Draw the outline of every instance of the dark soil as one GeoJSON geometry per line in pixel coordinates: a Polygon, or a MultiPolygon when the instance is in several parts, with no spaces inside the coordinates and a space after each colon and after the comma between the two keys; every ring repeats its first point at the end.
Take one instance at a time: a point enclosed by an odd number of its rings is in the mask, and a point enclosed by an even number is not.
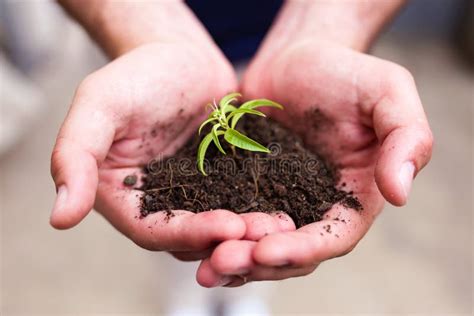
{"type": "MultiPolygon", "coordinates": [[[[234,157],[230,147],[222,139],[221,143],[228,155],[222,155],[212,143],[209,148],[206,155],[207,160],[206,169],[208,176],[204,176],[196,169],[196,153],[201,137],[195,136],[174,156],[160,161],[152,161],[145,170],[140,189],[144,191],[141,208],[142,217],[158,211],[166,211],[172,216],[172,210],[184,210],[199,212],[217,209],[225,209],[240,213],[252,212],[256,211],[268,213],[282,211],[287,213],[298,227],[321,220],[325,212],[333,205],[339,202],[348,207],[361,210],[363,205],[350,193],[337,188],[338,176],[336,168],[330,166],[323,157],[306,149],[300,138],[274,121],[248,116],[239,122],[237,129],[272,150],[271,154],[249,152],[237,149],[234,157]]],[[[124,184],[133,185],[134,179],[126,178],[124,184]]]]}

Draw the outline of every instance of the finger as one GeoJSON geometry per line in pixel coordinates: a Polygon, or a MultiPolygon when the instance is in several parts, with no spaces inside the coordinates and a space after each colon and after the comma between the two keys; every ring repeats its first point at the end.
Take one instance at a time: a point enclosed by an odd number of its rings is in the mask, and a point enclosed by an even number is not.
{"type": "MultiPolygon", "coordinates": [[[[336,205],[327,213],[324,220],[307,225],[293,232],[279,233],[267,236],[261,239],[256,246],[253,252],[253,259],[255,264],[272,267],[292,266],[293,267],[304,267],[311,266],[332,258],[344,255],[351,251],[367,231],[382,205],[374,206],[373,210],[366,210],[358,211],[346,208],[340,205],[336,205]]],[[[361,197],[364,206],[365,204],[365,198],[361,197]]]]}
{"type": "Polygon", "coordinates": [[[414,176],[426,165],[431,158],[433,139],[413,78],[409,72],[400,66],[378,60],[375,64],[377,72],[373,69],[363,69],[359,78],[359,90],[358,94],[363,108],[372,119],[374,129],[381,146],[380,154],[375,169],[375,177],[378,187],[385,198],[394,205],[400,206],[406,203],[411,187],[414,176]],[[374,90],[379,92],[374,94],[374,90]]]}
{"type": "Polygon", "coordinates": [[[272,280],[279,280],[306,275],[314,271],[318,264],[313,264],[309,266],[299,267],[284,266],[278,267],[272,267],[257,265],[252,258],[252,253],[258,242],[242,240],[230,240],[222,243],[215,249],[207,263],[198,270],[198,279],[203,279],[207,280],[208,284],[217,284],[228,283],[223,286],[232,287],[240,286],[251,281],[272,280]],[[225,278],[227,276],[235,276],[232,278],[225,278]],[[224,278],[226,282],[220,281],[224,278]]]}
{"type": "Polygon", "coordinates": [[[196,280],[201,286],[209,288],[215,287],[224,286],[231,283],[235,281],[236,277],[230,276],[224,276],[214,271],[210,263],[210,259],[206,259],[201,262],[196,273],[196,280]]]}
{"type": "Polygon", "coordinates": [[[224,240],[239,239],[245,235],[246,225],[240,216],[232,212],[224,210],[214,210],[196,214],[187,211],[159,212],[149,215],[144,218],[140,218],[140,203],[141,191],[120,188],[116,181],[109,179],[115,177],[116,171],[101,170],[101,181],[99,185],[96,203],[96,208],[111,224],[137,244],[146,249],[160,251],[203,251],[224,240]]]}
{"type": "Polygon", "coordinates": [[[114,126],[107,115],[96,109],[96,104],[85,95],[80,87],[77,92],[69,112],[61,128],[54,147],[51,159],[51,173],[57,189],[57,195],[50,219],[51,226],[60,229],[67,229],[79,223],[88,213],[92,208],[98,183],[98,166],[104,159],[114,139],[114,126]]]}
{"type": "Polygon", "coordinates": [[[278,232],[291,231],[296,229],[294,223],[290,217],[286,214],[282,212],[267,214],[259,212],[253,212],[249,213],[241,214],[241,215],[246,225],[246,233],[243,239],[256,241],[267,235],[278,232]]]}
{"type": "Polygon", "coordinates": [[[194,261],[202,260],[210,257],[213,251],[213,248],[209,248],[201,251],[196,251],[188,252],[190,251],[185,251],[177,252],[179,251],[169,253],[175,258],[181,261],[187,262],[194,261]]]}
{"type": "Polygon", "coordinates": [[[253,281],[273,281],[284,280],[290,278],[305,276],[312,273],[316,269],[318,265],[310,265],[312,266],[297,268],[286,267],[278,268],[260,266],[256,266],[249,275],[228,276],[224,279],[227,283],[221,286],[228,287],[239,287],[244,285],[253,281]]]}
{"type": "Polygon", "coordinates": [[[252,251],[258,243],[254,241],[242,240],[229,240],[218,245],[212,254],[210,260],[210,264],[215,272],[221,275],[247,275],[254,268],[255,264],[252,257],[252,251]]]}
{"type": "Polygon", "coordinates": [[[318,264],[311,264],[311,265],[300,267],[293,267],[289,266],[281,267],[270,267],[258,265],[253,268],[249,276],[247,276],[246,283],[253,281],[271,281],[282,280],[290,278],[305,276],[312,273],[318,266],[318,264]]]}
{"type": "Polygon", "coordinates": [[[270,214],[276,221],[278,225],[280,233],[281,232],[293,231],[296,230],[296,226],[294,222],[290,216],[287,213],[283,212],[276,212],[270,214]]]}

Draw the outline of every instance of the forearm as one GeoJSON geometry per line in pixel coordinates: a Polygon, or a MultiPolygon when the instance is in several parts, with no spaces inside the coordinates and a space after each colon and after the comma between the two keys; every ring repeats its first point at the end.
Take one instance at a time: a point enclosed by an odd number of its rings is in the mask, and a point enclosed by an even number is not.
{"type": "Polygon", "coordinates": [[[152,42],[184,42],[204,46],[214,46],[205,30],[183,2],[178,0],[148,1],[141,2],[137,1],[87,0],[58,0],[65,10],[81,24],[91,36],[104,50],[110,57],[114,58],[140,45],[152,42]]]}
{"type": "Polygon", "coordinates": [[[283,7],[268,37],[268,42],[274,41],[282,43],[297,39],[301,40],[308,39],[327,40],[345,45],[361,51],[368,49],[375,38],[384,27],[404,4],[406,0],[369,0],[365,1],[347,0],[288,0],[283,7]]]}

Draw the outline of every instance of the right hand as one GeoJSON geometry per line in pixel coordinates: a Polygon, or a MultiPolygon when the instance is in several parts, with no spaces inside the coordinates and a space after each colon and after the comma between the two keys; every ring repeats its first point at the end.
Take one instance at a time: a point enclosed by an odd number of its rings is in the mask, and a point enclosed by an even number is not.
{"type": "Polygon", "coordinates": [[[125,176],[131,174],[140,174],[142,166],[157,154],[170,155],[185,142],[190,135],[196,131],[204,113],[204,105],[214,98],[236,90],[236,80],[232,68],[219,52],[177,43],[145,44],[125,54],[89,76],[82,82],[77,90],[68,114],[60,130],[52,156],[51,171],[59,193],[51,216],[51,225],[59,229],[67,229],[79,223],[93,207],[121,232],[142,247],[152,250],[180,251],[185,258],[187,251],[197,251],[192,258],[198,258],[200,253],[219,241],[242,238],[245,234],[245,222],[239,215],[223,210],[196,214],[182,210],[165,224],[164,211],[152,214],[143,219],[139,219],[140,191],[125,188],[122,182],[125,176]]]}

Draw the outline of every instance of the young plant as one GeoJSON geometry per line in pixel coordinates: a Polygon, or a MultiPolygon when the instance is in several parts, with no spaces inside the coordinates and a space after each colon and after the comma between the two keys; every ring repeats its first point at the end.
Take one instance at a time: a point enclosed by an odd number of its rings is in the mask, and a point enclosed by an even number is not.
{"type": "Polygon", "coordinates": [[[212,111],[209,116],[201,125],[198,132],[200,134],[203,127],[209,123],[213,124],[211,131],[202,140],[198,149],[197,159],[198,167],[202,174],[206,175],[204,168],[204,161],[206,152],[212,141],[215,144],[219,151],[226,154],[219,141],[219,137],[223,135],[225,140],[230,144],[233,150],[234,146],[245,150],[269,153],[269,149],[250,138],[244,135],[235,129],[236,124],[244,114],[250,114],[265,117],[265,114],[254,109],[260,107],[271,107],[283,109],[283,106],[273,101],[265,99],[257,99],[248,101],[244,103],[238,108],[231,103],[238,100],[241,94],[237,93],[232,93],[224,96],[220,101],[218,106],[215,102],[212,104],[208,104],[212,111]]]}

